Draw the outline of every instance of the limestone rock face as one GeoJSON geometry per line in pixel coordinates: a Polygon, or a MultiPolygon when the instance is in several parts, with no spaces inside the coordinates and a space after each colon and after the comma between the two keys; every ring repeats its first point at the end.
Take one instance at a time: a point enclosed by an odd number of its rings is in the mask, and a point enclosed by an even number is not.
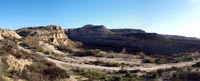
{"type": "Polygon", "coordinates": [[[28,36],[38,38],[44,41],[52,42],[52,43],[57,45],[62,44],[68,45],[67,44],[67,42],[68,38],[65,34],[63,29],[59,26],[53,25],[49,25],[47,26],[31,27],[22,28],[15,31],[21,36],[26,37],[28,36]]]}
{"type": "Polygon", "coordinates": [[[0,39],[9,38],[13,38],[20,39],[22,37],[18,35],[15,31],[11,30],[4,30],[0,29],[0,39]]]}

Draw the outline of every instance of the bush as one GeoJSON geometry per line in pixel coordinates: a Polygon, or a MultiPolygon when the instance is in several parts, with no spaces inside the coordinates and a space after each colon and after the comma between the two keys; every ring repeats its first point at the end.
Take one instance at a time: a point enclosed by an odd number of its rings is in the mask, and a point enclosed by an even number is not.
{"type": "Polygon", "coordinates": [[[70,76],[70,74],[69,74],[64,70],[58,67],[53,63],[49,62],[45,61],[47,62],[40,62],[42,63],[36,62],[27,68],[27,70],[22,73],[22,78],[23,76],[26,80],[31,81],[37,81],[35,80],[42,81],[49,81],[49,80],[51,81],[56,79],[69,78],[70,76]]]}
{"type": "Polygon", "coordinates": [[[90,64],[98,65],[102,66],[113,67],[120,67],[122,65],[120,63],[116,63],[106,62],[98,60],[96,61],[91,61],[90,64]]]}
{"type": "Polygon", "coordinates": [[[106,57],[106,55],[101,53],[97,53],[96,55],[95,53],[95,57],[106,57]]]}
{"type": "Polygon", "coordinates": [[[67,47],[69,47],[71,49],[80,47],[84,44],[81,42],[77,41],[73,41],[69,40],[68,43],[67,47]]]}
{"type": "Polygon", "coordinates": [[[74,51],[70,48],[66,46],[62,45],[58,45],[60,46],[56,46],[57,50],[59,50],[65,52],[74,53],[74,51]]]}
{"type": "Polygon", "coordinates": [[[143,63],[153,63],[160,64],[169,63],[169,62],[165,60],[167,59],[161,58],[156,58],[146,57],[143,59],[143,63]]]}
{"type": "Polygon", "coordinates": [[[0,67],[1,65],[0,70],[0,81],[3,81],[4,71],[3,73],[3,68],[4,66],[2,62],[0,60],[0,67]]]}
{"type": "Polygon", "coordinates": [[[146,77],[149,79],[154,79],[158,78],[159,74],[156,72],[149,72],[149,74],[148,72],[146,77]]]}
{"type": "Polygon", "coordinates": [[[161,58],[157,58],[156,60],[155,58],[155,63],[158,64],[162,64],[167,63],[165,59],[161,58]]]}
{"type": "Polygon", "coordinates": [[[92,71],[88,71],[77,69],[73,69],[75,70],[72,70],[75,74],[80,75],[84,77],[87,77],[89,81],[101,80],[99,81],[104,80],[105,80],[105,79],[107,75],[99,72],[92,71]]]}
{"type": "Polygon", "coordinates": [[[77,56],[81,56],[79,57],[88,56],[94,56],[100,52],[99,50],[87,50],[83,51],[84,50],[76,52],[72,55],[77,56]]]}
{"type": "Polygon", "coordinates": [[[72,71],[74,72],[74,73],[81,76],[88,78],[88,81],[142,81],[142,80],[139,76],[129,73],[128,71],[123,74],[124,75],[120,74],[112,74],[106,75],[108,74],[98,72],[90,71],[83,70],[77,69],[76,69],[72,71]]]}
{"type": "Polygon", "coordinates": [[[108,79],[104,81],[143,81],[140,77],[134,74],[129,73],[131,72],[126,72],[125,74],[121,75],[122,74],[108,76],[107,78],[108,79]]]}
{"type": "Polygon", "coordinates": [[[0,56],[8,55],[9,54],[13,54],[15,49],[17,48],[17,44],[15,42],[8,40],[1,40],[0,52],[0,56]]]}
{"type": "Polygon", "coordinates": [[[157,72],[157,74],[161,74],[166,70],[164,69],[159,69],[155,72],[157,72]]]}
{"type": "Polygon", "coordinates": [[[191,57],[187,57],[182,59],[184,63],[185,62],[192,61],[194,59],[191,57]]]}
{"type": "Polygon", "coordinates": [[[23,38],[23,43],[19,44],[28,48],[35,49],[37,51],[41,52],[45,52],[43,48],[39,45],[39,41],[41,41],[39,39],[29,38],[31,37],[27,37],[23,38]]]}
{"type": "Polygon", "coordinates": [[[49,75],[49,78],[52,80],[54,80],[58,78],[60,79],[63,78],[70,78],[70,75],[64,70],[57,67],[51,67],[46,69],[45,68],[44,73],[45,75],[49,75]]]}
{"type": "Polygon", "coordinates": [[[145,58],[143,59],[143,63],[155,63],[155,59],[148,57],[150,58],[145,58]]]}
{"type": "Polygon", "coordinates": [[[12,55],[9,55],[5,57],[3,62],[8,66],[7,69],[8,72],[15,74],[20,74],[24,69],[25,71],[26,67],[32,64],[32,61],[25,59],[18,59],[12,55]]]}
{"type": "Polygon", "coordinates": [[[176,72],[178,73],[174,73],[172,79],[171,77],[171,81],[199,81],[200,79],[200,73],[198,72],[176,72]]]}
{"type": "Polygon", "coordinates": [[[122,65],[118,63],[113,63],[107,62],[102,66],[113,67],[120,67],[122,65]]]}

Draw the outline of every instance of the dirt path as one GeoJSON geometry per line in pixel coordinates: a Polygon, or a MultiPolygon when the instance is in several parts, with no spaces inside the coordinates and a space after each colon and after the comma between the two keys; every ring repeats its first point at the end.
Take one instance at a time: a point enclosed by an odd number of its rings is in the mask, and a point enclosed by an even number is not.
{"type": "Polygon", "coordinates": [[[93,65],[83,64],[69,63],[56,60],[46,57],[47,60],[52,62],[56,64],[58,66],[64,69],[66,69],[65,66],[68,66],[81,68],[88,69],[101,70],[106,70],[111,71],[115,70],[116,71],[121,69],[118,67],[109,67],[99,66],[93,65]]]}
{"type": "MultiPolygon", "coordinates": [[[[190,66],[196,63],[196,62],[200,62],[200,60],[196,60],[198,61],[184,62],[179,63],[163,64],[159,65],[151,64],[143,64],[143,66],[135,67],[126,67],[123,69],[130,70],[139,70],[137,69],[148,72],[150,71],[153,71],[159,69],[163,69],[175,67],[179,67],[190,66]]],[[[89,69],[98,70],[113,71],[117,71],[121,69],[121,67],[110,67],[98,66],[94,65],[82,64],[68,63],[55,60],[50,58],[45,58],[48,60],[55,63],[60,67],[64,69],[65,69],[65,66],[77,67],[80,68],[89,69]]]]}
{"type": "Polygon", "coordinates": [[[80,59],[80,61],[84,62],[84,61],[88,62],[89,61],[97,61],[97,59],[101,61],[108,62],[116,63],[120,63],[131,64],[129,65],[134,64],[141,64],[142,62],[142,60],[141,59],[137,59],[125,58],[112,58],[100,57],[89,56],[85,57],[73,57],[76,59],[80,59]]]}

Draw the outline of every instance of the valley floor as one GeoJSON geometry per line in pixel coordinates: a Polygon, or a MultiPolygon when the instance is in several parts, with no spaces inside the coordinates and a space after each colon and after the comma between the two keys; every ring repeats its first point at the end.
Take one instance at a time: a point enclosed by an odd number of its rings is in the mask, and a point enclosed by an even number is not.
{"type": "MultiPolygon", "coordinates": [[[[37,54],[44,55],[47,60],[52,62],[56,64],[58,66],[64,69],[70,69],[67,67],[71,66],[69,67],[88,69],[96,70],[109,71],[118,71],[122,69],[122,67],[110,67],[94,65],[89,64],[85,64],[84,62],[91,61],[104,60],[102,61],[110,62],[130,64],[136,64],[139,66],[135,66],[131,67],[132,66],[123,67],[123,69],[128,70],[139,70],[147,72],[159,70],[157,69],[165,69],[175,67],[181,67],[190,66],[198,62],[200,62],[200,59],[195,60],[188,62],[173,63],[165,64],[156,64],[146,63],[142,63],[141,59],[135,59],[119,58],[113,58],[95,57],[91,56],[85,57],[68,57],[66,56],[61,58],[65,60],[58,60],[48,57],[49,56],[45,54],[40,52],[37,52],[37,54]]],[[[59,54],[65,54],[65,53],[55,49],[52,45],[47,44],[46,43],[44,48],[49,49],[49,51],[55,51],[59,54]],[[50,49],[46,47],[50,47],[52,49],[50,49]]],[[[31,52],[31,50],[30,49],[26,49],[22,47],[19,46],[19,48],[29,52],[31,52]]]]}

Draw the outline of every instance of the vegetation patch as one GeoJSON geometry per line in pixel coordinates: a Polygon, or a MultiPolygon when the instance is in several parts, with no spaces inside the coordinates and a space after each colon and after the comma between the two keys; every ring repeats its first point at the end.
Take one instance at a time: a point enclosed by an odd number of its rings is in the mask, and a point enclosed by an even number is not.
{"type": "Polygon", "coordinates": [[[109,67],[119,67],[123,64],[119,63],[106,62],[98,60],[96,61],[90,61],[89,64],[97,65],[109,67]]]}
{"type": "Polygon", "coordinates": [[[55,64],[48,61],[42,56],[33,53],[29,53],[22,50],[19,50],[17,47],[16,49],[17,43],[8,40],[4,42],[0,42],[2,43],[2,47],[0,47],[1,50],[0,51],[2,53],[0,56],[2,60],[2,62],[0,65],[0,81],[4,81],[6,80],[10,81],[14,81],[14,79],[17,79],[19,81],[56,81],[65,78],[69,78],[70,76],[70,74],[66,71],[56,66],[55,64]]]}
{"type": "Polygon", "coordinates": [[[86,56],[94,56],[100,52],[99,50],[83,50],[81,51],[76,52],[72,55],[77,56],[83,57],[86,56]]]}
{"type": "Polygon", "coordinates": [[[84,70],[78,69],[74,69],[73,72],[78,75],[88,78],[88,81],[142,81],[142,78],[136,75],[130,73],[126,73],[122,75],[120,74],[107,74],[99,72],[84,70]]]}

